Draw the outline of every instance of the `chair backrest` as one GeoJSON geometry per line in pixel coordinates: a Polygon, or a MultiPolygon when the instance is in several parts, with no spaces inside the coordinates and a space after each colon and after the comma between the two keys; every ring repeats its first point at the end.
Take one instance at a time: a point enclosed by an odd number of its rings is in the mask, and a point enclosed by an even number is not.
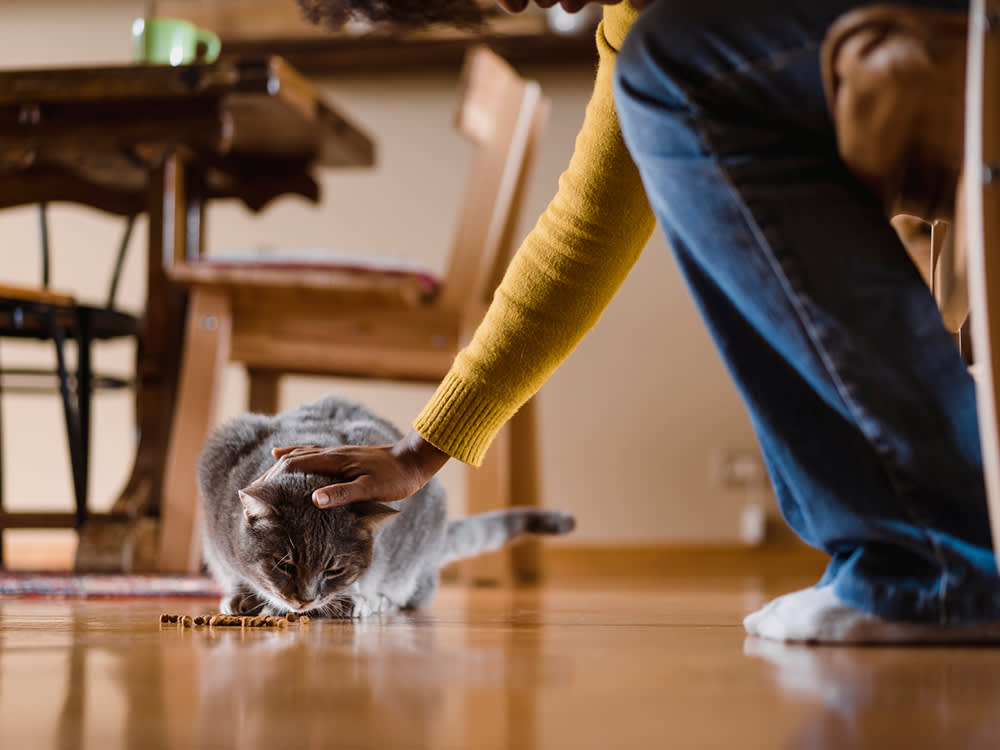
{"type": "MultiPolygon", "coordinates": [[[[105,306],[109,310],[114,308],[117,291],[125,258],[129,245],[136,219],[136,214],[128,214],[125,230],[116,255],[105,306]]],[[[39,207],[41,266],[41,288],[48,291],[51,275],[51,260],[50,237],[48,215],[48,202],[40,202],[39,207]]]]}
{"type": "Polygon", "coordinates": [[[483,306],[487,304],[509,261],[513,249],[519,209],[531,162],[548,118],[549,104],[538,83],[521,78],[508,63],[484,46],[475,46],[468,51],[463,68],[460,99],[456,119],[457,131],[478,146],[470,171],[439,304],[445,308],[466,312],[477,317],[483,306]]]}

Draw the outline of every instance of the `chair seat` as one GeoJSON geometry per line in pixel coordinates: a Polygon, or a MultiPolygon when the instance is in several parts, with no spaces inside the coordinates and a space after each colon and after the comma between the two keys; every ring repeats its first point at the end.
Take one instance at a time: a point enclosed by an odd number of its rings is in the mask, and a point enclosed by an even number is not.
{"type": "Polygon", "coordinates": [[[89,320],[91,339],[104,340],[138,335],[139,322],[136,316],[121,311],[85,305],[76,304],[72,298],[64,295],[56,295],[47,299],[40,297],[36,299],[5,297],[0,289],[0,336],[46,340],[51,338],[49,317],[53,315],[68,337],[74,337],[78,334],[81,321],[85,318],[89,320]]]}
{"type": "Polygon", "coordinates": [[[169,269],[171,280],[184,285],[257,288],[263,291],[268,288],[285,290],[326,291],[376,298],[382,303],[395,302],[408,305],[422,305],[434,300],[441,287],[441,281],[428,271],[402,261],[351,256],[319,260],[315,259],[252,257],[202,259],[195,263],[176,264],[169,269]]]}
{"type": "Polygon", "coordinates": [[[13,301],[30,302],[53,305],[70,306],[75,305],[75,299],[71,294],[55,291],[47,288],[35,287],[14,286],[9,284],[0,284],[0,297],[6,301],[13,301]]]}
{"type": "MultiPolygon", "coordinates": [[[[15,297],[11,288],[0,288],[0,337],[44,340],[52,339],[52,318],[60,325],[65,336],[72,339],[77,337],[84,320],[89,320],[89,340],[105,340],[138,335],[139,321],[135,316],[119,311],[77,304],[71,296],[45,290],[27,290],[15,297]]],[[[50,368],[18,368],[4,367],[0,372],[0,387],[4,391],[27,393],[43,393],[58,389],[58,373],[50,368]]],[[[131,379],[113,375],[92,373],[89,383],[92,390],[122,389],[131,385],[131,379]]]]}

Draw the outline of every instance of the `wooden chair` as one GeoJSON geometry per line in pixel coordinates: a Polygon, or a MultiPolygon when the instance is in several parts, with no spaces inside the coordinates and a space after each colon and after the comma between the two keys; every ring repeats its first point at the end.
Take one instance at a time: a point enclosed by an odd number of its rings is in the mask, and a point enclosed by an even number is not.
{"type": "MultiPolygon", "coordinates": [[[[3,463],[0,455],[0,533],[5,528],[73,528],[80,530],[88,518],[88,493],[91,401],[93,390],[128,387],[133,378],[98,375],[92,368],[92,346],[95,341],[139,336],[139,321],[134,315],[116,309],[115,300],[120,274],[136,217],[130,214],[113,268],[107,299],[103,304],[84,304],[71,294],[51,289],[49,283],[51,260],[50,255],[47,204],[39,204],[41,239],[41,277],[38,286],[18,286],[0,283],[0,338],[32,339],[54,342],[56,369],[0,367],[0,392],[58,392],[61,397],[70,457],[75,501],[74,512],[45,512],[11,513],[5,511],[3,501],[3,463]],[[76,365],[72,373],[67,363],[66,344],[70,339],[76,342],[76,365]]],[[[2,534],[0,534],[0,565],[3,560],[2,534]]]]}
{"type": "Polygon", "coordinates": [[[835,23],[822,46],[824,81],[841,153],[848,167],[881,197],[888,213],[919,217],[933,227],[929,243],[922,243],[905,221],[894,221],[937,301],[945,325],[956,334],[976,382],[979,423],[990,520],[995,552],[1000,562],[1000,339],[1000,0],[972,0],[969,14],[884,5],[851,11],[835,23]]]}
{"type": "MultiPolygon", "coordinates": [[[[172,278],[190,291],[189,306],[177,406],[168,453],[162,510],[159,563],[163,572],[197,571],[201,561],[195,467],[202,443],[214,424],[223,367],[229,359],[245,364],[249,374],[251,411],[275,413],[279,377],[290,373],[435,383],[446,374],[456,353],[477,326],[511,257],[522,194],[531,161],[547,119],[548,103],[537,83],[521,79],[506,62],[483,46],[469,50],[463,69],[456,128],[477,147],[445,277],[442,281],[397,263],[376,262],[360,265],[261,262],[250,264],[202,261],[173,266],[172,278]]],[[[534,494],[533,410],[528,404],[498,437],[482,467],[467,473],[469,512],[506,507],[516,495],[518,504],[531,504],[534,494]]],[[[496,557],[479,561],[471,576],[492,579],[510,577],[514,568],[530,575],[531,548],[515,558],[496,557]]]]}

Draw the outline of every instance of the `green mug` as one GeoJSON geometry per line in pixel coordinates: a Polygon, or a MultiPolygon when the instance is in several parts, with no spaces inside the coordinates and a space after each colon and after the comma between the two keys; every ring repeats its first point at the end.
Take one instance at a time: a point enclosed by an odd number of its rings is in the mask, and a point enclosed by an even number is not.
{"type": "Polygon", "coordinates": [[[198,59],[199,45],[204,45],[205,50],[200,60],[211,63],[218,59],[221,51],[221,40],[215,33],[198,27],[185,20],[169,18],[141,18],[134,21],[132,28],[133,53],[135,61],[141,63],[170,65],[174,66],[191,63],[198,59]]]}

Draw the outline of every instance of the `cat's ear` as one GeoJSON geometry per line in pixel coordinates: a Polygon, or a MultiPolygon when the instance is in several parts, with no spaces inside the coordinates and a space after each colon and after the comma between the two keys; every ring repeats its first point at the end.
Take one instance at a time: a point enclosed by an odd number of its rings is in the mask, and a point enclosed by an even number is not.
{"type": "Polygon", "coordinates": [[[266,517],[269,513],[269,509],[268,505],[252,494],[244,490],[239,490],[239,496],[244,508],[244,514],[248,521],[252,524],[266,517]]]}
{"type": "Polygon", "coordinates": [[[371,530],[374,530],[379,524],[391,517],[401,512],[385,504],[373,501],[361,501],[350,504],[351,511],[371,530]]]}

